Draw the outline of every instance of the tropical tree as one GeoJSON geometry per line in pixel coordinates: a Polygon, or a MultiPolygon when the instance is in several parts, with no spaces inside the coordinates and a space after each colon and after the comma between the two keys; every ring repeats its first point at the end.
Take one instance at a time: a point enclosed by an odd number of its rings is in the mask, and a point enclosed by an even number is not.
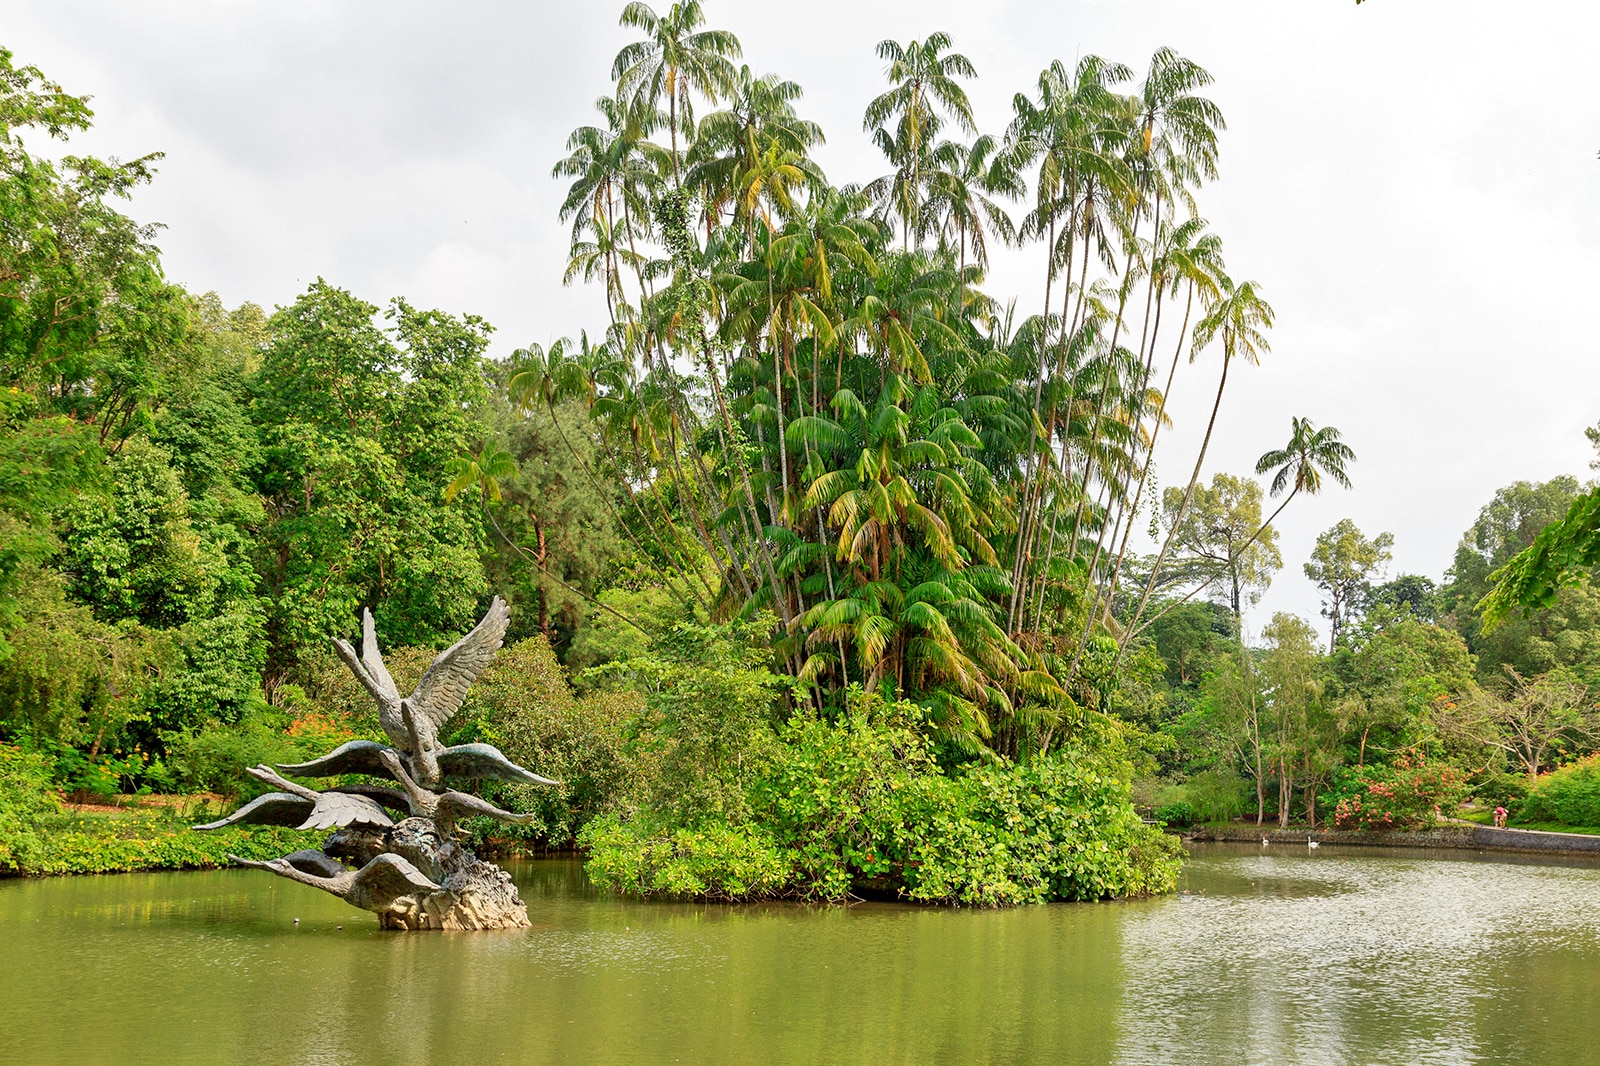
{"type": "Polygon", "coordinates": [[[1331,620],[1330,653],[1340,647],[1340,633],[1364,605],[1370,593],[1370,579],[1384,568],[1391,559],[1392,534],[1386,532],[1370,539],[1366,538],[1350,519],[1344,519],[1319,535],[1310,559],[1304,566],[1305,574],[1324,592],[1323,615],[1331,620]]]}
{"type": "Polygon", "coordinates": [[[1266,452],[1258,459],[1255,470],[1258,475],[1274,472],[1269,488],[1273,497],[1282,495],[1286,487],[1291,490],[1262,527],[1269,526],[1297,494],[1316,495],[1321,491],[1324,475],[1346,489],[1352,488],[1347,468],[1355,459],[1355,452],[1342,442],[1340,432],[1334,427],[1316,428],[1310,420],[1294,417],[1291,422],[1291,436],[1286,446],[1266,452]]]}
{"type": "Polygon", "coordinates": [[[686,182],[699,193],[706,213],[708,232],[715,216],[725,209],[730,211],[732,225],[750,232],[755,224],[749,209],[749,189],[758,180],[752,176],[771,170],[778,159],[798,173],[793,178],[819,188],[826,184],[820,168],[808,157],[811,150],[825,140],[818,124],[799,118],[794,106],[804,93],[799,85],[773,74],[756,76],[747,65],[740,68],[726,108],[706,114],[698,123],[695,142],[688,154],[690,168],[686,182]]]}
{"type": "MultiPolygon", "coordinates": [[[[969,248],[974,264],[980,268],[988,267],[987,230],[1005,244],[1015,240],[1015,227],[996,197],[1015,197],[1024,189],[1001,150],[1001,144],[988,134],[977,137],[970,146],[948,141],[942,142],[931,152],[927,207],[941,240],[954,243],[958,256],[957,283],[965,289],[969,248]]],[[[957,293],[957,309],[965,302],[957,293]]]]}
{"type": "Polygon", "coordinates": [[[571,260],[565,282],[581,273],[586,282],[602,272],[613,323],[617,305],[625,302],[619,270],[623,264],[633,266],[642,298],[648,295],[643,271],[646,258],[638,249],[639,232],[648,228],[650,195],[658,181],[661,150],[642,137],[647,125],[616,98],[602,97],[595,103],[606,125],[579,127],[567,140],[568,155],[554,166],[551,176],[573,178],[559,213],[562,220],[573,220],[571,260]],[[592,233],[593,239],[585,243],[584,231],[592,233]]]}
{"type": "Polygon", "coordinates": [[[950,737],[970,745],[991,732],[991,712],[1011,710],[1010,690],[1019,686],[1040,691],[1054,686],[1047,676],[1018,669],[1019,652],[992,618],[987,599],[1004,586],[988,536],[993,527],[983,505],[994,498],[985,468],[970,457],[979,441],[954,410],[940,407],[936,390],[892,375],[871,410],[848,388],[834,394],[831,417],[813,415],[794,420],[789,436],[817,450],[803,506],[825,509],[845,585],[797,617],[795,624],[810,630],[805,678],[837,667],[842,679],[849,675],[849,659],[869,690],[888,683],[894,691],[920,692],[950,737]]]}
{"type": "Polygon", "coordinates": [[[905,247],[914,237],[920,240],[926,226],[923,212],[924,160],[947,117],[968,133],[976,132],[970,101],[958,78],[976,78],[976,69],[963,54],[948,51],[953,43],[948,33],[934,32],[922,41],[910,40],[903,45],[890,39],[879,42],[876,54],[888,64],[885,74],[891,87],[868,103],[862,123],[897,171],[868,185],[868,193],[879,200],[886,215],[899,215],[905,247]]]}
{"type": "MultiPolygon", "coordinates": [[[[1185,526],[1177,532],[1172,578],[1186,584],[1193,583],[1219,591],[1231,611],[1235,640],[1242,636],[1242,610],[1246,603],[1254,603],[1270,584],[1273,573],[1283,565],[1275,532],[1261,522],[1261,487],[1254,479],[1215,474],[1209,487],[1197,486],[1183,520],[1185,526]]],[[[1183,491],[1175,487],[1167,489],[1165,505],[1169,522],[1182,506],[1183,491]]]]}
{"type": "Polygon", "coordinates": [[[738,80],[731,61],[743,55],[738,39],[727,31],[702,29],[706,21],[699,0],[681,0],[672,4],[664,16],[658,15],[648,4],[635,0],[624,8],[618,24],[643,32],[644,39],[625,46],[614,58],[611,75],[617,83],[619,96],[626,98],[638,113],[654,114],[664,97],[667,106],[671,166],[675,184],[681,181],[679,131],[694,128],[693,96],[697,93],[711,101],[733,90],[738,80]]]}
{"type": "Polygon", "coordinates": [[[1460,699],[1446,702],[1439,724],[1446,733],[1479,745],[1512,762],[1533,781],[1542,769],[1549,769],[1558,752],[1589,749],[1600,743],[1600,714],[1588,689],[1565,672],[1556,671],[1534,678],[1525,678],[1514,670],[1507,670],[1508,688],[1503,692],[1476,687],[1460,699]]]}
{"type": "Polygon", "coordinates": [[[1129,628],[1130,634],[1135,633],[1171,548],[1175,531],[1181,528],[1196,486],[1216,423],[1231,364],[1236,356],[1258,366],[1260,354],[1270,350],[1264,330],[1271,327],[1274,317],[1273,308],[1260,297],[1254,282],[1236,283],[1224,275],[1219,280],[1215,301],[1195,327],[1190,361],[1216,338],[1222,341],[1222,366],[1216,394],[1207,425],[1188,484],[1151,571],[1138,606],[1133,613],[1129,628]]]}

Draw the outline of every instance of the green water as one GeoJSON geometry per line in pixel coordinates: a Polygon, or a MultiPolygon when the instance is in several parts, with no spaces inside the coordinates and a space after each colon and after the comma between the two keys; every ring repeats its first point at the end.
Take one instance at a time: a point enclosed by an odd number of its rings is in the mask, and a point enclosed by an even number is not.
{"type": "Polygon", "coordinates": [[[628,903],[595,895],[574,862],[531,862],[514,868],[535,928],[506,934],[382,934],[371,917],[311,890],[252,870],[0,882],[0,1062],[7,1064],[377,1064],[840,1063],[1219,1063],[1600,1063],[1600,870],[1592,865],[1490,861],[1469,854],[1212,847],[1196,850],[1179,896],[1152,901],[981,911],[930,910],[890,905],[733,907],[628,903]]]}

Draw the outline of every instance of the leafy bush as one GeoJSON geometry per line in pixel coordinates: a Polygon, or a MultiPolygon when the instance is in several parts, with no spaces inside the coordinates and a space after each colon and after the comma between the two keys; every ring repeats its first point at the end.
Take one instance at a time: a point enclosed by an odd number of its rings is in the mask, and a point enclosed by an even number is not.
{"type": "Polygon", "coordinates": [[[1177,801],[1155,809],[1152,813],[1153,818],[1167,825],[1182,828],[1186,828],[1194,824],[1197,819],[1195,808],[1188,801],[1177,801]]]}
{"type": "Polygon", "coordinates": [[[191,831],[190,822],[208,820],[216,809],[194,801],[179,809],[160,807],[89,813],[65,807],[51,787],[51,765],[49,757],[0,743],[0,875],[128,872],[140,870],[228,866],[230,854],[253,859],[269,859],[320,843],[321,835],[270,827],[236,827],[205,833],[191,831]]]}
{"type": "Polygon", "coordinates": [[[1600,826],[1600,753],[1569,764],[1540,777],[1530,790],[1519,811],[1519,819],[1524,821],[1551,822],[1572,826],[1587,827],[1600,826]]]}
{"type": "Polygon", "coordinates": [[[854,890],[876,889],[921,902],[990,905],[1132,896],[1171,890],[1181,849],[1171,838],[1138,820],[1123,778],[1085,753],[1070,750],[1026,764],[977,765],[950,777],[940,772],[919,726],[919,709],[903,704],[887,707],[856,692],[851,713],[834,722],[800,715],[788,723],[751,772],[745,819],[717,810],[698,820],[646,807],[630,819],[615,815],[591,823],[579,839],[590,850],[589,873],[599,884],[634,893],[738,899],[783,896],[839,900],[854,890]]]}
{"type": "Polygon", "coordinates": [[[167,739],[169,772],[175,786],[187,792],[217,793],[229,796],[250,795],[263,791],[263,786],[244,771],[250,766],[298,761],[308,754],[287,732],[281,716],[264,708],[232,726],[213,725],[199,730],[168,734],[167,739]]]}
{"type": "Polygon", "coordinates": [[[1491,807],[1502,806],[1514,813],[1518,812],[1522,803],[1530,793],[1527,775],[1497,771],[1483,774],[1472,786],[1472,793],[1480,803],[1491,807]]]}
{"type": "Polygon", "coordinates": [[[275,858],[304,848],[319,847],[325,835],[272,827],[229,828],[201,834],[175,822],[170,814],[162,811],[135,811],[111,815],[63,816],[46,823],[46,845],[28,862],[18,864],[18,872],[29,874],[61,874],[131,872],[144,870],[225,867],[230,865],[229,855],[258,860],[275,858]]]}
{"type": "Polygon", "coordinates": [[[537,816],[524,826],[485,821],[473,824],[480,837],[486,834],[560,846],[573,842],[581,828],[634,786],[637,761],[627,749],[628,735],[643,701],[633,692],[600,692],[576,699],[547,639],[537,636],[503,650],[470,691],[457,740],[478,739],[495,745],[517,763],[560,782],[559,788],[509,784],[484,789],[512,809],[537,816]]]}
{"type": "Polygon", "coordinates": [[[595,882],[632,894],[731,900],[740,900],[787,894],[792,872],[787,857],[755,826],[734,827],[721,820],[694,827],[665,828],[652,832],[640,832],[640,826],[609,813],[586,824],[582,837],[590,852],[586,870],[595,882]]]}
{"type": "Polygon", "coordinates": [[[40,832],[40,822],[48,816],[59,813],[62,808],[59,799],[50,787],[50,763],[45,757],[0,743],[0,872],[27,869],[38,863],[45,852],[45,842],[40,832]]]}
{"type": "Polygon", "coordinates": [[[1250,782],[1228,769],[1212,769],[1193,775],[1185,785],[1186,800],[1193,809],[1195,820],[1199,822],[1225,822],[1238,817],[1248,806],[1254,808],[1250,782]]]}
{"type": "Polygon", "coordinates": [[[1465,775],[1458,769],[1446,765],[1430,766],[1419,752],[1407,752],[1398,757],[1392,766],[1368,766],[1349,772],[1332,792],[1335,822],[1338,827],[1377,831],[1403,830],[1431,825],[1436,821],[1440,808],[1456,802],[1465,790],[1465,775]]]}
{"type": "Polygon", "coordinates": [[[765,640],[777,622],[771,614],[715,625],[680,622],[653,643],[649,654],[612,661],[584,672],[579,679],[596,690],[618,694],[630,690],[643,695],[643,704],[630,728],[629,750],[635,760],[635,775],[624,801],[632,809],[649,808],[676,824],[693,824],[715,813],[736,825],[748,820],[747,800],[753,776],[771,754],[780,703],[794,682],[771,671],[772,653],[765,640]]]}

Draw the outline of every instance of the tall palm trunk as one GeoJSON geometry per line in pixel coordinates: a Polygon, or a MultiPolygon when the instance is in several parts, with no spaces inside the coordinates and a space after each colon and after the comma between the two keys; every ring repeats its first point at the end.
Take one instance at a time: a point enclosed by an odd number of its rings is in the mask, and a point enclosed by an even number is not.
{"type": "MultiPolygon", "coordinates": [[[[1192,282],[1180,335],[1177,351],[1154,418],[1149,442],[1145,450],[1145,461],[1141,464],[1136,464],[1139,471],[1138,485],[1129,511],[1130,517],[1124,528],[1122,539],[1112,574],[1110,596],[1114,597],[1119,585],[1122,566],[1133,527],[1133,519],[1137,515],[1147,481],[1160,431],[1165,419],[1165,410],[1180,359],[1183,340],[1187,330],[1193,295],[1192,282]]],[[[1152,367],[1160,325],[1162,305],[1158,300],[1155,311],[1155,322],[1149,337],[1150,358],[1152,367]]]]}
{"type": "MultiPolygon", "coordinates": [[[[1015,540],[1012,573],[1012,589],[1008,613],[1008,632],[1016,635],[1018,599],[1025,562],[1024,544],[1028,536],[1036,488],[1034,476],[1027,476],[1023,484],[1023,497],[1019,502],[1019,521],[1015,540]]],[[[1039,353],[1036,374],[1032,409],[1036,417],[1041,403],[1049,346],[1049,320],[1055,264],[1056,215],[1053,207],[1049,213],[1046,280],[1041,328],[1038,340],[1039,353]]],[[[1037,463],[1036,440],[1030,450],[1030,463],[1037,463]]]]}
{"type": "Polygon", "coordinates": [[[1138,626],[1152,594],[1161,569],[1170,551],[1178,530],[1187,514],[1214,429],[1225,387],[1232,356],[1231,344],[1225,340],[1222,370],[1216,395],[1203,440],[1180,507],[1159,552],[1137,607],[1124,631],[1118,658],[1119,662],[1133,636],[1139,631],[1138,626]]]}
{"type": "MultiPolygon", "coordinates": [[[[668,548],[665,538],[658,536],[663,548],[676,556],[676,564],[684,575],[684,583],[702,607],[708,609],[715,595],[697,567],[692,566],[692,554],[687,547],[687,540],[672,518],[661,491],[660,477],[650,477],[650,494],[655,501],[665,527],[672,535],[672,542],[676,550],[668,548]],[[687,576],[691,573],[698,578],[706,593],[703,597],[687,576]]],[[[642,475],[648,469],[640,451],[637,439],[632,440],[636,464],[642,475]]]]}

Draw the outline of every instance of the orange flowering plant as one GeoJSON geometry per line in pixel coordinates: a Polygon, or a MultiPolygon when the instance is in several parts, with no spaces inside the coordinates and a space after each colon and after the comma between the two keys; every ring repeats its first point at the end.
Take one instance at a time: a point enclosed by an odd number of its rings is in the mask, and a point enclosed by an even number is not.
{"type": "Polygon", "coordinates": [[[1466,788],[1466,775],[1456,767],[1429,763],[1421,751],[1413,750],[1402,752],[1391,766],[1363,766],[1350,775],[1339,789],[1334,808],[1334,821],[1339,828],[1375,831],[1395,831],[1425,827],[1433,824],[1441,811],[1458,800],[1466,788]]]}

